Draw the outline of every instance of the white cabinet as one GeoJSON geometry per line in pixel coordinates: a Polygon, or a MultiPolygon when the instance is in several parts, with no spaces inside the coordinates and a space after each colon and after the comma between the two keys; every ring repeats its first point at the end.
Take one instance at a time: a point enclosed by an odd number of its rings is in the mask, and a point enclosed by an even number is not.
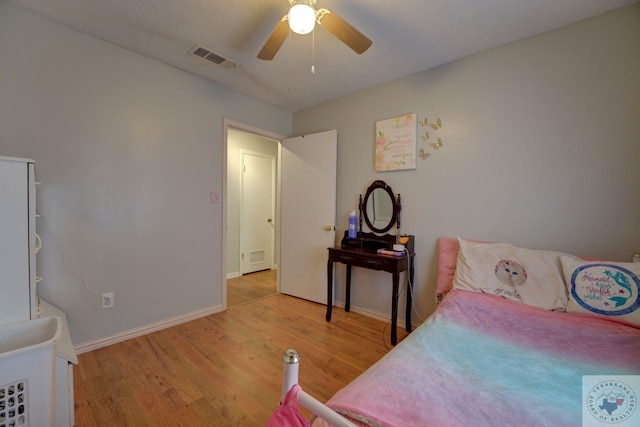
{"type": "Polygon", "coordinates": [[[35,219],[35,164],[34,160],[4,157],[0,157],[0,324],[28,320],[37,318],[36,278],[35,257],[36,240],[35,219]]]}

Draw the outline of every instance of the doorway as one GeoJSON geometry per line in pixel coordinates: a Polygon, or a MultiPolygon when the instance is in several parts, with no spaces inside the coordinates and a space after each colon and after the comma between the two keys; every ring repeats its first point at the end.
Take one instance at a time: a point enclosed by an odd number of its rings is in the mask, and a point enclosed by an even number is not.
{"type": "Polygon", "coordinates": [[[232,168],[239,169],[240,161],[233,161],[234,136],[252,138],[256,144],[248,150],[256,151],[257,147],[264,148],[266,144],[276,149],[277,155],[276,174],[275,257],[272,268],[277,270],[277,291],[298,297],[327,304],[326,280],[323,276],[326,266],[322,260],[326,255],[326,248],[335,245],[337,140],[337,131],[333,130],[291,138],[286,138],[225,120],[223,150],[225,158],[223,173],[224,192],[223,197],[223,249],[223,305],[227,307],[227,279],[241,277],[240,259],[241,255],[238,230],[240,219],[237,193],[232,189],[240,180],[234,177],[232,168]],[[286,181],[288,186],[287,193],[289,202],[284,207],[283,188],[286,181]],[[304,220],[300,226],[296,226],[295,218],[304,220]],[[309,236],[299,234],[294,230],[304,230],[309,236]],[[283,221],[286,213],[288,219],[283,221]]]}
{"type": "Polygon", "coordinates": [[[223,197],[226,231],[223,235],[223,264],[225,268],[225,284],[223,288],[223,303],[228,307],[260,298],[278,292],[277,270],[278,266],[278,248],[277,216],[279,172],[278,158],[279,142],[284,137],[225,119],[225,128],[224,142],[226,159],[224,177],[225,181],[223,197]],[[261,180],[268,182],[271,189],[269,199],[258,200],[249,194],[245,198],[245,185],[261,180]],[[247,182],[243,173],[246,162],[252,173],[247,182]],[[256,209],[264,208],[265,204],[269,206],[270,212],[252,213],[256,209]],[[257,177],[252,174],[273,174],[274,176],[257,177]]]}

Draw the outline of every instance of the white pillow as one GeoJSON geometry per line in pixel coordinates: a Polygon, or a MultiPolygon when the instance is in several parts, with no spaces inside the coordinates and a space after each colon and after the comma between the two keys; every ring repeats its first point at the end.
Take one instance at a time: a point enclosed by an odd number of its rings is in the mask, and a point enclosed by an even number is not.
{"type": "Polygon", "coordinates": [[[566,288],[559,259],[564,253],[551,251],[520,248],[506,243],[481,243],[469,241],[458,238],[460,246],[453,284],[453,289],[472,291],[490,294],[548,310],[565,311],[567,302],[566,288]]]}
{"type": "Polygon", "coordinates": [[[571,313],[586,313],[618,319],[640,326],[640,263],[627,263],[603,261],[586,261],[572,257],[563,256],[560,258],[567,285],[569,302],[568,300],[567,311],[571,313]]]}

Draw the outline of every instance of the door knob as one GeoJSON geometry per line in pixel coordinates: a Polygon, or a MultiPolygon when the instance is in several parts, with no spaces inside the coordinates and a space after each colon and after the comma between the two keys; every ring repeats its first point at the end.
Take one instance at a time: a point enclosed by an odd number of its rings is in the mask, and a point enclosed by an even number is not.
{"type": "Polygon", "coordinates": [[[324,230],[327,231],[333,231],[334,229],[335,228],[331,225],[328,225],[324,227],[324,230]]]}
{"type": "Polygon", "coordinates": [[[268,223],[272,223],[273,219],[272,221],[272,218],[268,218],[267,221],[268,223]]]}

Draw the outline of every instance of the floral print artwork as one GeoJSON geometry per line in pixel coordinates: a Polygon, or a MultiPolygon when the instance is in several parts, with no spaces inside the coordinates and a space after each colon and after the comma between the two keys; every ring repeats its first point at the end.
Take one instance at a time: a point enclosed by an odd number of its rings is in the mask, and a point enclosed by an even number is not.
{"type": "Polygon", "coordinates": [[[410,169],[416,169],[417,114],[408,114],[406,115],[376,122],[375,155],[375,171],[386,171],[410,169]]]}

